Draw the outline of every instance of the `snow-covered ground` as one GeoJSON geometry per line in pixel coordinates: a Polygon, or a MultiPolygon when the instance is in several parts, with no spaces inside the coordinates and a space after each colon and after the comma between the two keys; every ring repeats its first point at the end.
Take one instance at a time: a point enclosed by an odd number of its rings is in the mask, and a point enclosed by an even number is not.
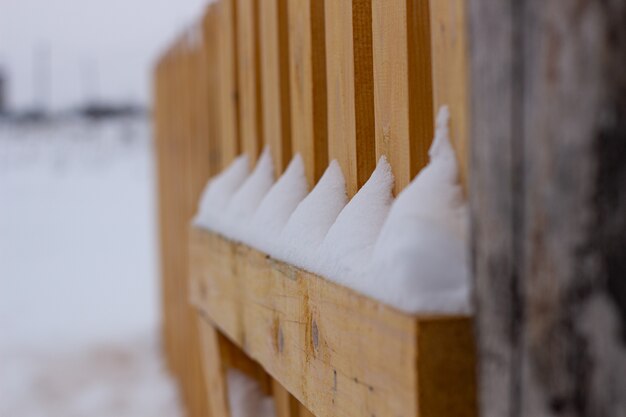
{"type": "Polygon", "coordinates": [[[176,389],[165,371],[158,339],[159,318],[152,147],[148,120],[101,122],[70,121],[46,126],[19,127],[0,125],[0,417],[56,416],[175,417],[181,415],[176,389]]]}

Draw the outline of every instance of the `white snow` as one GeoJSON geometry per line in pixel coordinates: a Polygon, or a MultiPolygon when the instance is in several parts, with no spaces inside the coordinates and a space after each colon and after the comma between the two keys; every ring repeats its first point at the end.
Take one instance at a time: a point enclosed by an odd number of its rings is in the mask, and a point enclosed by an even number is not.
{"type": "Polygon", "coordinates": [[[383,156],[368,181],[348,203],[345,182],[339,163],[333,161],[312,191],[293,209],[307,190],[301,161],[297,158],[263,201],[252,222],[248,222],[259,198],[270,187],[271,167],[267,148],[255,171],[236,194],[242,196],[229,202],[226,218],[219,221],[225,228],[211,228],[227,237],[253,246],[278,259],[325,277],[404,311],[412,313],[470,313],[466,228],[467,211],[462,189],[458,181],[457,161],[449,140],[447,107],[442,107],[438,113],[436,135],[429,152],[430,162],[394,202],[392,194],[394,180],[389,163],[383,156]],[[255,198],[250,198],[254,186],[255,198]]]}
{"type": "Polygon", "coordinates": [[[277,181],[264,198],[252,219],[247,242],[253,247],[267,253],[276,253],[280,250],[276,248],[281,233],[290,217],[299,204],[306,196],[308,192],[308,186],[303,162],[301,156],[296,154],[282,176],[277,181]]]}
{"type": "Polygon", "coordinates": [[[350,283],[354,289],[408,312],[470,313],[466,228],[467,211],[462,190],[458,182],[458,169],[455,155],[449,140],[448,125],[449,114],[446,106],[438,112],[436,135],[429,152],[430,162],[397,198],[383,227],[375,248],[369,274],[362,280],[350,283]]]}
{"type": "Polygon", "coordinates": [[[214,230],[219,230],[222,217],[232,197],[247,178],[249,173],[249,161],[247,155],[244,154],[235,159],[229,166],[229,167],[208,182],[203,192],[200,201],[199,210],[194,220],[196,226],[214,230]]]}
{"type": "Polygon", "coordinates": [[[229,369],[227,375],[227,388],[231,417],[276,417],[274,401],[272,397],[264,395],[257,381],[251,378],[239,371],[234,369],[229,369]]]}
{"type": "Polygon", "coordinates": [[[298,206],[289,219],[280,236],[276,252],[269,254],[278,259],[310,271],[315,270],[317,252],[328,231],[347,202],[347,198],[345,180],[339,164],[333,160],[311,192],[298,206]]]}
{"type": "Polygon", "coordinates": [[[217,231],[232,240],[244,242],[249,232],[252,217],[266,194],[268,193],[272,186],[274,181],[274,170],[270,150],[267,146],[262,153],[252,173],[239,188],[232,197],[226,208],[222,213],[218,225],[217,231]]]}
{"type": "Polygon", "coordinates": [[[79,415],[129,417],[174,417],[182,415],[175,386],[164,369],[157,332],[159,324],[159,292],[157,275],[152,153],[148,121],[123,120],[97,124],[74,121],[38,127],[0,125],[0,416],[47,417],[79,415]]]}
{"type": "Polygon", "coordinates": [[[378,236],[388,214],[393,200],[392,191],[394,183],[394,179],[388,160],[383,156],[379,161],[376,168],[370,178],[350,201],[341,212],[329,230],[321,245],[318,259],[316,263],[317,268],[315,272],[327,278],[351,287],[353,282],[361,280],[363,275],[366,271],[378,236]]]}

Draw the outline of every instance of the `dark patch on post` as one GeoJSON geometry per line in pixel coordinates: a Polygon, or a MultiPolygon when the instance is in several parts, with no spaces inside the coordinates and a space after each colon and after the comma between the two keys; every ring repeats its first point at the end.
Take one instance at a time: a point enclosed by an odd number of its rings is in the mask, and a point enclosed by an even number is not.
{"type": "Polygon", "coordinates": [[[597,159],[597,174],[594,200],[596,217],[596,223],[591,233],[596,236],[595,248],[600,254],[606,278],[606,291],[614,302],[620,315],[620,327],[622,342],[626,345],[626,278],[626,207],[626,103],[617,104],[604,115],[597,138],[594,142],[597,159]]]}
{"type": "Polygon", "coordinates": [[[333,393],[336,393],[337,389],[337,371],[335,370],[333,370],[333,393]]]}
{"type": "Polygon", "coordinates": [[[279,353],[282,353],[284,349],[284,337],[281,326],[278,329],[278,349],[279,353]]]}
{"type": "Polygon", "coordinates": [[[318,350],[319,344],[319,333],[317,325],[315,320],[312,320],[311,331],[312,340],[313,346],[315,350],[318,350]]]}
{"type": "Polygon", "coordinates": [[[284,349],[284,337],[281,326],[280,327],[280,322],[278,318],[274,318],[274,321],[272,327],[274,346],[276,353],[282,353],[284,349]]]}

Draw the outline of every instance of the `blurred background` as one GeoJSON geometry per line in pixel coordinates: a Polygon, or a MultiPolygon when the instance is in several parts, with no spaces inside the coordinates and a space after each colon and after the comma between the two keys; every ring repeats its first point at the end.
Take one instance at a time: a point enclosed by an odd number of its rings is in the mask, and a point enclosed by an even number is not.
{"type": "Polygon", "coordinates": [[[150,116],[152,64],[155,58],[175,34],[201,14],[204,0],[0,0],[0,417],[57,416],[182,416],[177,389],[165,370],[159,345],[159,300],[154,166],[150,116]]]}

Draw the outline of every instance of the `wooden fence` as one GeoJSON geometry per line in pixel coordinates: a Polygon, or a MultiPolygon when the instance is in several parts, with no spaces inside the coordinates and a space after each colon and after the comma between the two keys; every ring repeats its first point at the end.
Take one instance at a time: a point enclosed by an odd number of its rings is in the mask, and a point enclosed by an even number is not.
{"type": "Polygon", "coordinates": [[[433,136],[434,114],[439,105],[448,104],[451,112],[451,138],[459,160],[462,183],[467,184],[468,129],[464,0],[221,0],[208,6],[200,22],[183,33],[160,58],[155,68],[155,131],[158,159],[163,290],[163,335],[168,365],[180,383],[189,416],[228,416],[224,370],[234,366],[255,377],[276,400],[279,417],[313,414],[319,416],[475,416],[474,341],[469,317],[411,317],[336,285],[211,234],[189,228],[201,192],[209,177],[224,169],[239,153],[247,153],[254,162],[265,144],[270,145],[278,177],[296,152],[301,154],[310,186],[315,184],[332,158],[342,166],[350,197],[368,179],[380,154],[388,157],[396,179],[395,193],[400,192],[427,162],[427,152],[433,136]],[[255,285],[241,281],[247,277],[259,277],[255,285]],[[276,299],[276,294],[288,295],[292,302],[276,299]]]}

